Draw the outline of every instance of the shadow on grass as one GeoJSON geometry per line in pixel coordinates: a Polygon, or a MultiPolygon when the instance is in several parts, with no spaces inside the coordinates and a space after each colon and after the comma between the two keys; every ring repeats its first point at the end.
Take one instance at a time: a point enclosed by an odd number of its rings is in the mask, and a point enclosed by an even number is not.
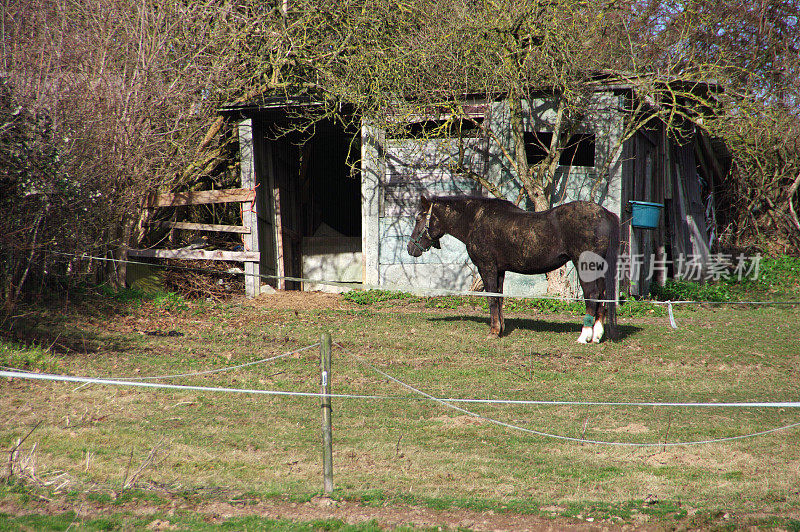
{"type": "Polygon", "coordinates": [[[22,307],[17,316],[0,325],[0,339],[17,344],[22,347],[39,347],[57,355],[98,354],[109,351],[123,352],[140,348],[140,344],[132,338],[110,336],[103,324],[115,321],[127,314],[117,305],[109,304],[104,301],[93,301],[88,305],[77,304],[67,310],[64,306],[47,303],[22,307]]]}
{"type": "MultiPolygon", "coordinates": [[[[577,322],[556,321],[522,318],[506,318],[504,336],[508,336],[518,330],[523,331],[529,331],[535,333],[573,333],[577,336],[581,331],[581,323],[577,322]]],[[[480,316],[445,316],[441,317],[428,317],[429,320],[435,322],[460,322],[469,321],[486,325],[488,330],[489,318],[480,316]]],[[[617,341],[623,340],[634,335],[643,329],[639,327],[630,325],[617,325],[617,341]]]]}

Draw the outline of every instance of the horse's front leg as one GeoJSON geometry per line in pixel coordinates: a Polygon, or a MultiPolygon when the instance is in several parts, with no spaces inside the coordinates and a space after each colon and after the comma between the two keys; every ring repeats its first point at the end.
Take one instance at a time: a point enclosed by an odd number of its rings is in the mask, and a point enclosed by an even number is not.
{"type": "Polygon", "coordinates": [[[593,325],[595,320],[594,316],[590,314],[590,311],[587,307],[587,311],[584,317],[582,331],[576,342],[585,344],[589,343],[592,339],[593,335],[593,325]]]}
{"type": "Polygon", "coordinates": [[[606,307],[604,303],[597,303],[597,312],[595,316],[595,320],[593,328],[592,342],[599,343],[602,339],[605,332],[603,324],[604,320],[605,322],[606,307]]]}
{"type": "MultiPolygon", "coordinates": [[[[503,311],[503,298],[498,296],[497,300],[498,318],[500,329],[499,335],[503,335],[505,331],[505,327],[503,311]]],[[[505,272],[499,272],[498,277],[497,292],[503,294],[503,289],[505,272]]]]}
{"type": "MultiPolygon", "coordinates": [[[[489,338],[497,338],[502,334],[504,326],[502,312],[502,297],[494,296],[487,296],[490,314],[490,327],[489,338]]],[[[486,269],[479,269],[484,286],[484,291],[492,293],[500,293],[502,289],[502,282],[504,275],[500,274],[494,269],[488,268],[486,269]]]]}

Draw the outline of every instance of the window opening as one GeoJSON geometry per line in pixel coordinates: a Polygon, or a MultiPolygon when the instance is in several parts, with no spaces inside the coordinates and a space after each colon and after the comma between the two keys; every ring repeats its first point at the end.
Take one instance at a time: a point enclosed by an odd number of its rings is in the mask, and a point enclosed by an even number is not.
{"type": "MultiPolygon", "coordinates": [[[[559,159],[559,165],[566,166],[576,166],[595,167],[595,134],[575,134],[570,139],[559,159]]],[[[553,137],[552,132],[525,132],[525,145],[527,160],[530,165],[539,164],[546,156],[553,137]]]]}

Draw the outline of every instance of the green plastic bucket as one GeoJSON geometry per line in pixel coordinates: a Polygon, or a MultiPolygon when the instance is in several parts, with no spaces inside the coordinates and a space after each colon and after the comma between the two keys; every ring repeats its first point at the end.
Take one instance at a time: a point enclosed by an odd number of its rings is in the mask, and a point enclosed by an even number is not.
{"type": "Polygon", "coordinates": [[[629,202],[632,207],[632,216],[631,225],[635,227],[652,229],[657,228],[661,211],[663,204],[633,200],[629,202]]]}

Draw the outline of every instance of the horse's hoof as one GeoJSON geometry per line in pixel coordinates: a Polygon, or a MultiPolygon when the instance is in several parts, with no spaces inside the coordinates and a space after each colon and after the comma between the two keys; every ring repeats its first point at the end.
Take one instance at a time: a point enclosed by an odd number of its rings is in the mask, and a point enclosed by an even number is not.
{"type": "Polygon", "coordinates": [[[600,343],[604,335],[604,329],[603,325],[601,321],[597,321],[593,326],[592,341],[594,343],[600,343]]]}
{"type": "Polygon", "coordinates": [[[581,334],[577,340],[577,343],[585,344],[589,343],[592,339],[593,329],[590,327],[584,327],[581,334]]]}
{"type": "Polygon", "coordinates": [[[501,333],[492,331],[487,336],[488,339],[496,339],[500,337],[500,334],[501,333]]]}

